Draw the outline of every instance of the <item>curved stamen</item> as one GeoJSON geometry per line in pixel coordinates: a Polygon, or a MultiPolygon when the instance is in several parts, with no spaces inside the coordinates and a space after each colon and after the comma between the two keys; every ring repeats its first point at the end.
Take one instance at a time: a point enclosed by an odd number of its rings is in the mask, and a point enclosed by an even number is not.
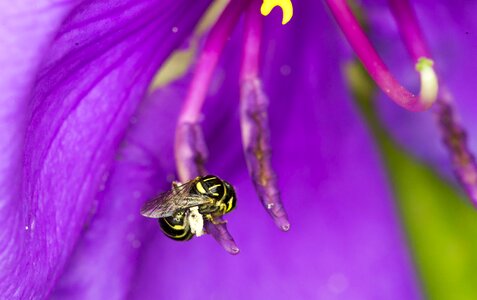
{"type": "MultiPolygon", "coordinates": [[[[325,0],[342,31],[366,69],[375,82],[382,90],[386,94],[397,104],[411,111],[422,111],[428,109],[436,99],[428,96],[437,95],[437,76],[428,76],[433,72],[432,66],[424,68],[426,74],[422,75],[420,96],[416,96],[399,84],[376,52],[361,28],[358,22],[348,6],[345,0],[325,0]]],[[[420,61],[415,61],[417,67],[420,61]]],[[[424,71],[418,70],[421,74],[424,71]]],[[[428,57],[421,57],[428,59],[428,57]]]]}
{"type": "Polygon", "coordinates": [[[438,81],[436,73],[433,68],[433,61],[429,59],[423,57],[419,57],[416,66],[416,71],[418,71],[420,75],[421,90],[420,91],[420,98],[423,103],[430,105],[436,101],[438,94],[439,87],[438,86],[438,81]]]}
{"type": "MultiPolygon", "coordinates": [[[[178,174],[180,181],[185,182],[197,176],[205,176],[207,173],[204,166],[207,159],[207,148],[204,139],[201,127],[199,123],[203,104],[219,59],[222,53],[224,46],[236,25],[245,5],[243,0],[232,0],[227,6],[211,30],[200,55],[190,87],[179,118],[176,130],[175,147],[175,156],[178,174]]],[[[225,222],[218,222],[214,224],[206,220],[205,225],[207,232],[211,234],[228,253],[235,254],[239,253],[239,249],[227,229],[225,222]]]]}
{"type": "Polygon", "coordinates": [[[420,73],[421,85],[421,97],[423,101],[432,103],[437,99],[438,93],[438,79],[433,67],[433,61],[427,58],[431,56],[421,30],[414,11],[407,0],[389,0],[390,7],[398,26],[401,37],[412,59],[416,62],[416,70],[420,73]]]}
{"type": "MultiPolygon", "coordinates": [[[[477,208],[477,165],[473,154],[468,147],[467,136],[466,132],[458,122],[454,111],[452,107],[452,97],[445,87],[443,87],[437,100],[434,112],[435,112],[444,143],[448,149],[456,176],[472,202],[477,208]]],[[[397,23],[403,41],[407,48],[410,55],[415,59],[425,56],[430,57],[427,45],[425,41],[414,11],[408,0],[389,0],[390,6],[397,23]]],[[[433,71],[429,76],[436,76],[433,71]]],[[[424,60],[424,69],[426,63],[424,60]]]]}

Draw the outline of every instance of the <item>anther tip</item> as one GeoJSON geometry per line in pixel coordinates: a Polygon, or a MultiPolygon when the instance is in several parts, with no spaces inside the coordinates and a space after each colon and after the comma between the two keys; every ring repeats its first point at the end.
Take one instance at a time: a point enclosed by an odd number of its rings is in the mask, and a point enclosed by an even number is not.
{"type": "Polygon", "coordinates": [[[275,215],[274,219],[275,223],[279,229],[285,232],[289,231],[290,229],[290,223],[287,218],[285,214],[284,216],[276,217],[275,215]]]}
{"type": "Polygon", "coordinates": [[[436,100],[438,95],[439,87],[437,75],[433,68],[433,64],[434,64],[432,60],[424,57],[421,57],[418,61],[416,65],[416,70],[419,72],[420,76],[421,83],[420,98],[426,108],[430,107],[436,100]]]}
{"type": "Polygon", "coordinates": [[[234,247],[230,248],[228,252],[233,255],[235,255],[239,254],[240,250],[238,247],[234,247]]]}
{"type": "Polygon", "coordinates": [[[230,254],[235,255],[237,255],[240,251],[239,247],[236,244],[234,240],[226,239],[219,239],[218,241],[222,246],[224,250],[230,254]]]}
{"type": "Polygon", "coordinates": [[[290,230],[290,224],[284,224],[286,225],[282,225],[281,228],[282,231],[286,232],[290,230]]]}

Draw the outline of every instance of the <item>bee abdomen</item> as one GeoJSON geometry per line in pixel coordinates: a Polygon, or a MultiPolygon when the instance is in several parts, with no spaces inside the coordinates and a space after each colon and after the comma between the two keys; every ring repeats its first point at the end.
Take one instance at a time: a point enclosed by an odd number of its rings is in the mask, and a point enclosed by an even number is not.
{"type": "Polygon", "coordinates": [[[181,213],[172,216],[158,219],[161,229],[165,235],[172,239],[179,241],[185,241],[190,240],[193,236],[185,214],[181,213]]]}

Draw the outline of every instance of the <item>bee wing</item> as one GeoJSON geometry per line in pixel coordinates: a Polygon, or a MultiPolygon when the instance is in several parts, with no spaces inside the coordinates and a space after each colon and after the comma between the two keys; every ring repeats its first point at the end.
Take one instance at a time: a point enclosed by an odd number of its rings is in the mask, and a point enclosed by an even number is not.
{"type": "Polygon", "coordinates": [[[182,185],[175,187],[171,190],[163,193],[145,203],[141,210],[141,214],[146,217],[153,218],[162,218],[172,216],[176,211],[212,202],[212,200],[206,196],[202,195],[190,194],[191,189],[194,185],[196,181],[192,180],[182,185]]]}

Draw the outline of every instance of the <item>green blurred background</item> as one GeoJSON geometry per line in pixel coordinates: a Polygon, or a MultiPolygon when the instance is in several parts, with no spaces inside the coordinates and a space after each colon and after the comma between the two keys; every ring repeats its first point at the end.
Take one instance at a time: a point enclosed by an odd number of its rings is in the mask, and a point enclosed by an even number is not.
{"type": "Polygon", "coordinates": [[[477,213],[465,197],[460,189],[439,176],[431,167],[418,160],[394,142],[390,136],[384,129],[375,113],[373,102],[376,90],[375,86],[359,63],[353,62],[347,65],[345,69],[349,87],[369,127],[375,138],[385,165],[393,189],[401,217],[402,225],[406,233],[416,267],[427,299],[477,299],[477,273],[473,271],[477,266],[477,213]]]}

